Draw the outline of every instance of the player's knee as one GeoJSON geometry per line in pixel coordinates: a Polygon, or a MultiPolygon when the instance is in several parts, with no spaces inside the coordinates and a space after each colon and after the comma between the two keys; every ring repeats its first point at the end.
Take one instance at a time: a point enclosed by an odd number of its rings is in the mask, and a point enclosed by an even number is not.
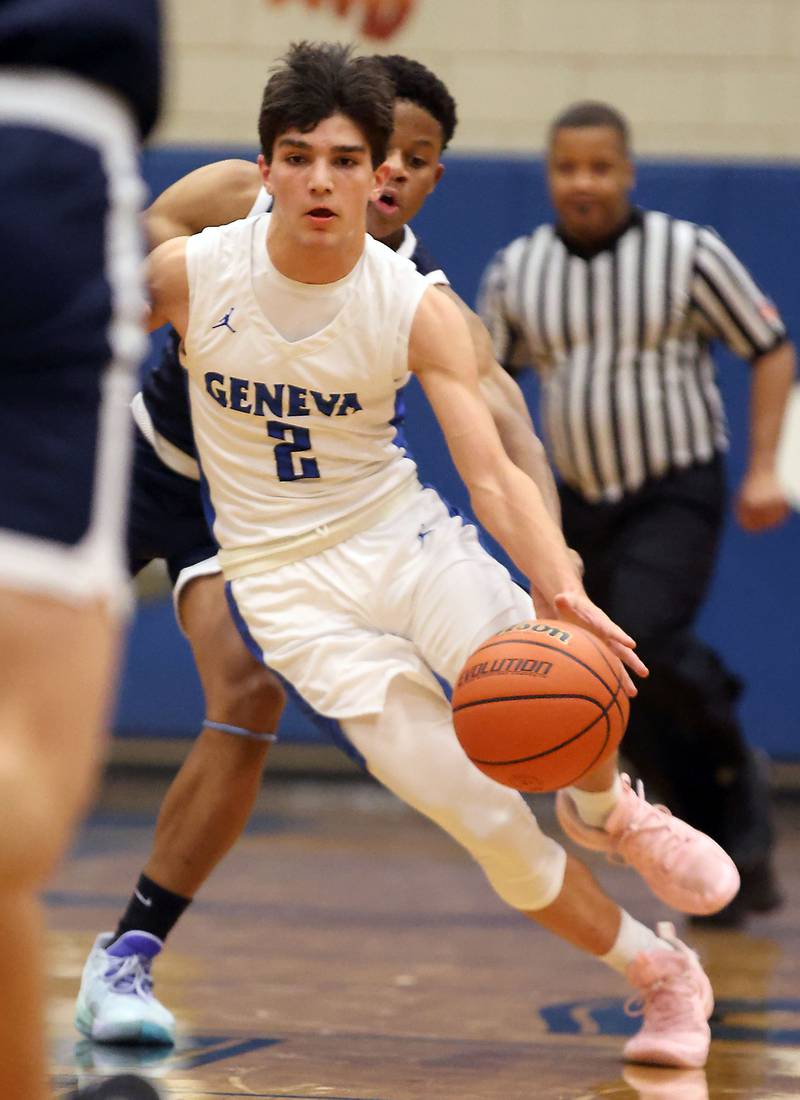
{"type": "Polygon", "coordinates": [[[445,774],[439,773],[430,788],[427,812],[470,852],[482,868],[495,891],[508,905],[523,911],[537,910],[551,904],[562,888],[567,854],[557,842],[543,834],[534,815],[520,794],[487,779],[464,758],[466,772],[453,760],[453,768],[445,774]]]}
{"type": "Polygon", "coordinates": [[[563,886],[566,868],[566,852],[556,841],[540,833],[538,839],[529,846],[525,854],[516,852],[509,858],[508,853],[494,849],[489,851],[481,864],[486,875],[498,896],[510,906],[524,912],[538,911],[552,904],[560,893],[563,886]]]}
{"type": "Polygon", "coordinates": [[[228,662],[221,666],[207,694],[207,706],[208,716],[216,721],[255,733],[275,732],[287,699],[284,690],[276,676],[263,666],[250,659],[228,662]]]}
{"type": "Polygon", "coordinates": [[[509,906],[525,911],[537,910],[547,906],[556,898],[562,887],[566,863],[566,853],[560,845],[542,832],[535,817],[521,797],[513,791],[503,792],[501,787],[500,793],[509,796],[504,804],[499,797],[495,806],[486,806],[476,802],[462,808],[461,817],[462,840],[481,866],[495,891],[509,906]]]}

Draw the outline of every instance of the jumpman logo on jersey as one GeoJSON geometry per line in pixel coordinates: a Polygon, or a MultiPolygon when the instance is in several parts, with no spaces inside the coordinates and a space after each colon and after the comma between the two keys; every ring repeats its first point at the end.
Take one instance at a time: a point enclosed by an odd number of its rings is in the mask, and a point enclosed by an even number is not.
{"type": "Polygon", "coordinates": [[[237,332],[230,323],[230,318],[235,308],[236,307],[231,307],[224,315],[220,321],[212,325],[212,330],[218,328],[226,327],[233,333],[237,332]]]}

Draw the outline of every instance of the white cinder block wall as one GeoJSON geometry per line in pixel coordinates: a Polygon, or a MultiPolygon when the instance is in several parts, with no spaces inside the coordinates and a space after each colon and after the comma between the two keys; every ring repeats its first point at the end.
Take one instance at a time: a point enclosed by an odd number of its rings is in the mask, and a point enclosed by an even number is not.
{"type": "MultiPolygon", "coordinates": [[[[800,159],[800,0],[418,0],[419,11],[411,23],[386,49],[418,58],[442,75],[459,103],[460,125],[454,148],[463,151],[539,151],[549,118],[569,102],[586,97],[607,99],[627,113],[633,123],[636,148],[641,153],[703,157],[761,157],[800,159]]],[[[271,62],[298,38],[351,40],[349,26],[323,13],[309,13],[297,2],[272,11],[262,0],[166,0],[169,68],[167,108],[155,143],[255,143],[259,99],[271,62]]]]}

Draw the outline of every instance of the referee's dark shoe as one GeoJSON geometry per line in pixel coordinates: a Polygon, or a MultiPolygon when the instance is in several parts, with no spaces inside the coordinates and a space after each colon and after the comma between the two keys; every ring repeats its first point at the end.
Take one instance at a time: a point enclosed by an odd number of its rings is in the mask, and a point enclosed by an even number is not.
{"type": "Polygon", "coordinates": [[[764,914],[775,911],[783,905],[784,897],[780,889],[770,857],[766,858],[747,869],[740,868],[741,885],[739,892],[729,904],[715,914],[700,917],[694,916],[690,917],[690,922],[697,927],[724,928],[740,928],[751,914],[764,914]]]}
{"type": "Polygon", "coordinates": [[[147,1080],[131,1074],[125,1074],[89,1085],[69,1094],[65,1100],[161,1100],[160,1094],[147,1080]]]}
{"type": "Polygon", "coordinates": [[[745,764],[717,787],[716,794],[719,801],[719,818],[721,833],[717,838],[734,860],[740,873],[741,884],[739,892],[730,903],[717,913],[691,921],[695,925],[722,928],[740,928],[751,914],[765,914],[778,909],[785,901],[776,876],[773,855],[775,835],[769,776],[769,760],[761,750],[750,748],[745,764]]]}

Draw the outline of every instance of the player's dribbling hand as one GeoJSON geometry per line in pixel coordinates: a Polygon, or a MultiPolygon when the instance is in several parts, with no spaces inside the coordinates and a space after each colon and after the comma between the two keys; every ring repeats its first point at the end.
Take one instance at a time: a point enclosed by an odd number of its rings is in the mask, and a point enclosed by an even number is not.
{"type": "Polygon", "coordinates": [[[568,553],[579,578],[583,578],[585,570],[584,562],[582,557],[578,551],[573,548],[569,547],[568,553]]]}
{"type": "MultiPolygon", "coordinates": [[[[319,8],[326,2],[337,15],[344,16],[355,10],[362,10],[361,34],[374,39],[388,39],[404,24],[416,4],[416,0],[304,0],[308,8],[319,8]]],[[[273,5],[283,4],[286,0],[270,0],[273,5]]]]}
{"type": "Polygon", "coordinates": [[[784,491],[776,474],[771,471],[748,472],[742,481],[734,507],[737,521],[744,530],[750,532],[757,532],[777,526],[787,519],[790,509],[784,491]]]}
{"type": "MultiPolygon", "coordinates": [[[[536,612],[536,617],[540,619],[555,619],[559,617],[554,605],[551,605],[537,586],[531,581],[531,594],[536,612]]],[[[571,561],[576,571],[577,576],[582,579],[584,574],[584,565],[582,557],[576,550],[569,548],[568,553],[571,561]]]]}
{"type": "Polygon", "coordinates": [[[627,695],[632,697],[638,693],[627,669],[642,677],[649,676],[649,670],[634,651],[635,641],[615,623],[584,593],[575,592],[557,594],[552,603],[559,619],[590,630],[607,645],[622,662],[622,684],[627,695]]]}

